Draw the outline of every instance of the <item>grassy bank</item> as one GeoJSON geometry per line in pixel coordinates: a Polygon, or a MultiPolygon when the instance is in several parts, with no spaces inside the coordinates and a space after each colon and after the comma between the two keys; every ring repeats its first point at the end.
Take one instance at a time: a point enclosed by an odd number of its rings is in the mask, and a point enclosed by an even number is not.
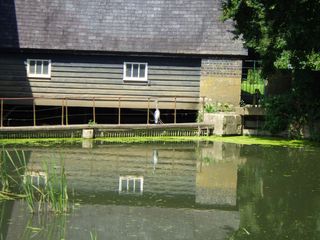
{"type": "MultiPolygon", "coordinates": [[[[261,145],[281,146],[286,147],[320,147],[320,144],[312,142],[305,140],[290,140],[281,138],[261,137],[239,136],[232,136],[228,137],[214,136],[188,137],[134,137],[112,138],[100,138],[93,140],[105,143],[134,143],[157,142],[192,142],[196,141],[217,142],[223,142],[240,144],[247,145],[254,145],[252,144],[261,145]]],[[[0,139],[0,145],[19,145],[42,146],[46,147],[53,146],[57,146],[67,144],[80,144],[83,140],[78,138],[76,139],[0,139]]]]}

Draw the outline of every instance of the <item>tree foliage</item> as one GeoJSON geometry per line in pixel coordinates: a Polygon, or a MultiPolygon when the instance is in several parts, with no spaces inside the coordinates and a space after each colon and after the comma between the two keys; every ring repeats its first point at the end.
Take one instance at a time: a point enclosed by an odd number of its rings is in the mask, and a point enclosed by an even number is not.
{"type": "Polygon", "coordinates": [[[304,137],[304,129],[307,125],[310,132],[310,136],[312,140],[320,141],[320,110],[320,98],[318,97],[320,90],[319,72],[315,72],[303,70],[298,70],[294,72],[292,88],[286,93],[276,96],[269,96],[264,102],[264,106],[266,110],[266,120],[265,129],[270,131],[272,133],[278,133],[282,131],[288,130],[289,136],[292,138],[297,138],[304,137]]]}
{"type": "Polygon", "coordinates": [[[300,137],[305,124],[309,126],[313,138],[320,141],[320,131],[318,125],[320,118],[320,100],[319,96],[320,86],[319,76],[320,64],[320,0],[223,0],[224,19],[232,19],[235,24],[235,35],[245,41],[245,46],[259,54],[262,61],[263,71],[266,77],[270,76],[277,69],[292,69],[292,88],[288,89],[288,93],[278,96],[272,96],[266,99],[265,106],[267,111],[266,122],[266,128],[273,133],[283,130],[289,130],[291,137],[300,137]]]}
{"type": "Polygon", "coordinates": [[[286,68],[303,69],[320,70],[320,0],[224,0],[223,5],[224,15],[224,19],[231,19],[235,21],[235,33],[237,37],[241,37],[245,42],[246,47],[254,49],[260,55],[263,60],[264,70],[268,72],[278,68],[286,68]]]}

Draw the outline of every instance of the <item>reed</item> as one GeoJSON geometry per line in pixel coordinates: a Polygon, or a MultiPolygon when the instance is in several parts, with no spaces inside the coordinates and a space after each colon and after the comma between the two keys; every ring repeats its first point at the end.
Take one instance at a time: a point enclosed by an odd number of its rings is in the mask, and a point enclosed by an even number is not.
{"type": "Polygon", "coordinates": [[[24,198],[31,213],[38,211],[48,210],[58,214],[68,212],[68,192],[64,163],[61,157],[60,166],[61,164],[60,171],[56,171],[53,166],[49,165],[48,163],[44,163],[44,173],[47,177],[44,186],[38,185],[33,180],[33,176],[28,176],[26,157],[23,151],[19,152],[16,150],[12,153],[3,149],[0,158],[0,181],[1,187],[0,196],[0,200],[13,200],[19,198],[24,198]]]}
{"type": "Polygon", "coordinates": [[[26,170],[27,166],[26,159],[25,155],[23,151],[19,152],[15,149],[13,153],[11,153],[7,150],[3,149],[1,152],[1,173],[2,191],[0,197],[0,199],[5,200],[13,200],[19,198],[23,198],[26,200],[29,210],[34,213],[35,207],[36,198],[34,188],[32,184],[29,179],[25,178],[24,174],[26,170]]]}
{"type": "Polygon", "coordinates": [[[0,160],[0,180],[1,192],[5,192],[8,191],[9,187],[9,177],[8,171],[7,160],[5,156],[5,152],[3,151],[1,151],[0,160]]]}
{"type": "Polygon", "coordinates": [[[48,175],[48,179],[45,190],[46,194],[46,199],[49,204],[49,207],[53,212],[58,213],[64,213],[68,211],[68,194],[67,181],[65,171],[64,163],[62,159],[61,158],[59,172],[56,171],[53,166],[49,165],[46,163],[45,165],[46,171],[48,175]]]}
{"type": "Polygon", "coordinates": [[[90,231],[90,240],[97,240],[98,239],[97,236],[97,232],[95,231],[91,232],[93,231],[90,231]]]}
{"type": "Polygon", "coordinates": [[[12,193],[7,191],[0,191],[0,202],[3,201],[10,200],[14,200],[23,198],[27,197],[25,195],[16,193],[12,193]]]}
{"type": "Polygon", "coordinates": [[[14,153],[9,154],[9,151],[8,151],[4,149],[0,152],[0,180],[1,192],[0,199],[4,200],[7,198],[18,198],[23,196],[17,193],[13,193],[12,190],[16,189],[19,185],[19,179],[26,166],[25,162],[21,159],[25,159],[23,151],[21,154],[17,151],[15,149],[14,153]],[[13,158],[15,157],[16,161],[13,158]]]}
{"type": "MultiPolygon", "coordinates": [[[[12,177],[12,166],[10,166],[12,162],[13,162],[10,154],[4,149],[3,148],[1,152],[0,163],[0,177],[1,191],[4,192],[8,192],[12,183],[13,178],[12,177]]],[[[15,166],[14,164],[13,166],[15,166]]]]}
{"type": "Polygon", "coordinates": [[[24,193],[26,197],[25,198],[27,204],[30,211],[30,212],[34,213],[35,211],[35,207],[36,197],[34,189],[30,179],[28,177],[27,180],[22,184],[22,188],[24,193]]]}

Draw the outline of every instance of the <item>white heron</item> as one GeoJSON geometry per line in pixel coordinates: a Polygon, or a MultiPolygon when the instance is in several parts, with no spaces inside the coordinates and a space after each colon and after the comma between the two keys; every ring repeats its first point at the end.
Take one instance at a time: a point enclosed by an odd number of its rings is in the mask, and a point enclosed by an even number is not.
{"type": "Polygon", "coordinates": [[[159,123],[160,115],[160,110],[158,108],[158,103],[156,100],[156,109],[154,113],[154,120],[155,124],[158,124],[159,123]]]}
{"type": "Polygon", "coordinates": [[[156,109],[154,113],[154,118],[155,124],[158,124],[159,123],[160,113],[159,109],[156,109]]]}

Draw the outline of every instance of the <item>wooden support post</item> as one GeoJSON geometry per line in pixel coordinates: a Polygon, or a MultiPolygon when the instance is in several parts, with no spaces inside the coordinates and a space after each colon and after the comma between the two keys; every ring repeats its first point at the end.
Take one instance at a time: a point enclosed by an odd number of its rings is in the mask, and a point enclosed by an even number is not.
{"type": "Polygon", "coordinates": [[[4,108],[3,110],[4,101],[5,100],[1,99],[1,120],[0,118],[1,124],[1,129],[3,126],[3,114],[4,108]]]}
{"type": "Polygon", "coordinates": [[[204,121],[204,117],[205,107],[204,108],[205,104],[205,97],[202,97],[202,121],[204,121]]]}
{"type": "Polygon", "coordinates": [[[118,123],[120,126],[121,122],[121,99],[119,96],[118,101],[118,123]]]}
{"type": "Polygon", "coordinates": [[[96,121],[96,116],[95,103],[95,98],[93,98],[93,122],[95,125],[96,121]]]}
{"type": "Polygon", "coordinates": [[[149,120],[150,115],[149,117],[150,111],[150,98],[148,98],[148,102],[147,115],[147,124],[149,124],[149,123],[150,118],[149,120]]]}
{"type": "Polygon", "coordinates": [[[65,99],[65,105],[66,111],[65,109],[66,113],[65,111],[66,117],[66,126],[68,126],[68,106],[67,99],[65,99]]]}
{"type": "Polygon", "coordinates": [[[61,125],[64,125],[64,100],[62,100],[62,104],[61,113],[61,125]]]}
{"type": "Polygon", "coordinates": [[[177,112],[176,105],[176,96],[174,99],[174,124],[176,124],[176,116],[177,112]]]}
{"type": "Polygon", "coordinates": [[[36,112],[35,99],[33,99],[33,125],[36,126],[36,112]]]}

